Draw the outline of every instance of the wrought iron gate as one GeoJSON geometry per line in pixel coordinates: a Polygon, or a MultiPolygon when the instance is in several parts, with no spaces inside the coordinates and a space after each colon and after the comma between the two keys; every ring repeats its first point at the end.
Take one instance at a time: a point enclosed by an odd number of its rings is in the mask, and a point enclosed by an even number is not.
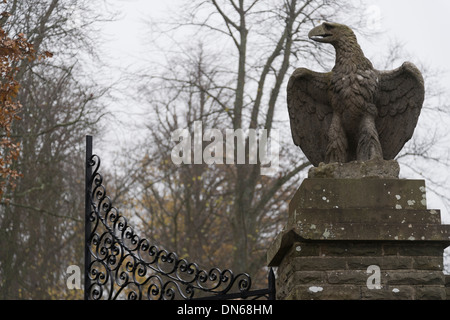
{"type": "Polygon", "coordinates": [[[260,290],[251,290],[252,281],[250,275],[243,273],[235,275],[231,270],[222,270],[215,268],[208,271],[201,269],[198,265],[179,258],[176,253],[161,249],[136,233],[127,220],[113,205],[103,184],[103,178],[100,172],[100,158],[92,153],[92,136],[86,136],[86,178],[85,221],[85,299],[89,300],[112,299],[131,299],[168,300],[179,299],[200,300],[253,299],[264,298],[275,301],[275,278],[272,268],[268,272],[268,288],[260,290]]]}

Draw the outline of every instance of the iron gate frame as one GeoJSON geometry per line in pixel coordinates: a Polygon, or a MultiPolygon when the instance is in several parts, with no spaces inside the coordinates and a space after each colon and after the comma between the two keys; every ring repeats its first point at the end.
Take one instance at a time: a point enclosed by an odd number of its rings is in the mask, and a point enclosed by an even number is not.
{"type": "Polygon", "coordinates": [[[217,300],[266,298],[268,300],[275,300],[276,289],[275,284],[275,277],[272,267],[268,273],[268,288],[258,290],[251,290],[252,280],[249,274],[245,273],[234,275],[232,271],[228,269],[213,268],[208,271],[200,268],[196,263],[191,263],[184,259],[180,259],[176,253],[161,249],[145,238],[141,238],[129,224],[127,219],[114,207],[103,183],[103,177],[99,171],[101,159],[98,155],[93,154],[93,137],[87,134],[86,139],[85,178],[85,239],[84,300],[109,299],[113,300],[121,298],[125,295],[127,299],[134,300],[146,298],[150,300],[172,300],[178,297],[187,300],[217,300]],[[199,296],[194,295],[199,292],[199,296]]]}

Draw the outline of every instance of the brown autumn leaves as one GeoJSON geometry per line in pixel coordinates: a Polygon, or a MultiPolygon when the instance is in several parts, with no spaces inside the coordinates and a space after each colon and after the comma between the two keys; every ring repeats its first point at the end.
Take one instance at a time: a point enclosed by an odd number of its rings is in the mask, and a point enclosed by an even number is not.
{"type": "MultiPolygon", "coordinates": [[[[20,143],[15,141],[11,133],[11,129],[13,121],[20,120],[19,113],[21,106],[20,102],[15,99],[20,88],[20,84],[15,78],[18,71],[18,65],[23,61],[31,61],[35,59],[41,59],[52,56],[51,52],[46,52],[36,55],[33,45],[27,41],[24,34],[20,33],[12,39],[0,25],[0,137],[0,200],[4,195],[4,191],[7,186],[15,187],[15,180],[21,176],[19,171],[14,167],[13,163],[19,157],[20,151],[20,143]]],[[[4,22],[9,16],[9,12],[1,12],[1,18],[4,22]]],[[[3,200],[8,201],[8,199],[3,200]]]]}

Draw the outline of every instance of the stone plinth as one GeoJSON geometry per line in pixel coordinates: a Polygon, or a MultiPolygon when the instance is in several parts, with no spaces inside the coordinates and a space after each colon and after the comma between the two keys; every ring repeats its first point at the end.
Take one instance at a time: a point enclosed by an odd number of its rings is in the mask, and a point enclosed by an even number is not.
{"type": "Polygon", "coordinates": [[[268,251],[268,266],[277,266],[277,299],[348,299],[352,300],[369,299],[446,299],[445,278],[443,271],[443,250],[450,245],[450,226],[441,224],[440,210],[427,210],[425,181],[420,180],[378,179],[346,179],[310,178],[305,180],[291,201],[289,207],[289,219],[284,231],[277,237],[268,251]]]}
{"type": "Polygon", "coordinates": [[[375,178],[394,179],[399,179],[400,167],[397,161],[393,160],[374,159],[365,162],[355,161],[343,164],[341,163],[334,163],[326,164],[322,163],[317,167],[313,167],[309,170],[308,177],[311,178],[322,178],[345,179],[375,178]]]}

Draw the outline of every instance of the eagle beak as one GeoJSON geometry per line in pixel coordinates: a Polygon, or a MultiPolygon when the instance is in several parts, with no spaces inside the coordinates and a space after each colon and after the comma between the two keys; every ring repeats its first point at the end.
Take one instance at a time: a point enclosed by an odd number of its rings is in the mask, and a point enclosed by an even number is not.
{"type": "Polygon", "coordinates": [[[311,40],[319,42],[327,43],[330,42],[331,38],[334,35],[326,28],[325,23],[314,28],[309,32],[308,36],[311,40]]]}

